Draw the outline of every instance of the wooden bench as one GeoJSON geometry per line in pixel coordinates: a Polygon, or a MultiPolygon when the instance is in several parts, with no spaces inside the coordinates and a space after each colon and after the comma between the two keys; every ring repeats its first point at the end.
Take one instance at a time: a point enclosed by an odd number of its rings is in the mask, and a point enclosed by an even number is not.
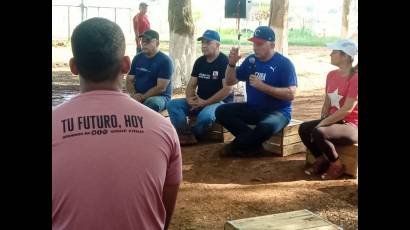
{"type": "MultiPolygon", "coordinates": [[[[353,144],[355,145],[336,146],[336,150],[342,163],[345,165],[346,170],[346,174],[355,177],[353,178],[357,178],[358,174],[358,144],[353,144]]],[[[307,150],[306,155],[306,165],[310,165],[314,163],[315,159],[311,152],[307,150]]]]}
{"type": "MultiPolygon", "coordinates": [[[[266,151],[274,153],[281,156],[286,156],[297,153],[306,151],[306,148],[302,142],[298,134],[298,130],[300,125],[303,121],[292,119],[288,126],[284,128],[281,132],[275,134],[268,140],[263,143],[264,148],[266,151]]],[[[213,126],[209,135],[209,138],[220,142],[228,142],[234,139],[234,136],[220,124],[215,123],[213,126]]],[[[254,125],[249,125],[249,127],[254,128],[254,125]]]]}
{"type": "Polygon", "coordinates": [[[306,147],[301,140],[299,135],[298,130],[303,121],[292,119],[288,125],[280,132],[274,135],[268,140],[263,143],[264,148],[265,150],[279,155],[283,157],[293,154],[306,151],[306,147]]]}
{"type": "Polygon", "coordinates": [[[335,225],[313,213],[307,210],[299,210],[283,213],[275,214],[243,219],[228,221],[224,226],[224,230],[236,230],[277,229],[302,230],[306,229],[313,230],[338,230],[343,229],[335,225]]]}

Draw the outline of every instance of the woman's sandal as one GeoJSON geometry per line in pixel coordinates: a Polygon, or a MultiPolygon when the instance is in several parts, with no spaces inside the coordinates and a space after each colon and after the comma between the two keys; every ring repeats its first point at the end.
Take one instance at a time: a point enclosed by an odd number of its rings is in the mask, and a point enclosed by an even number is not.
{"type": "Polygon", "coordinates": [[[317,159],[312,166],[305,170],[305,174],[310,175],[316,175],[321,173],[326,170],[326,169],[329,165],[329,162],[327,160],[323,159],[317,159]]]}
{"type": "Polygon", "coordinates": [[[324,180],[333,180],[337,179],[343,175],[345,171],[345,167],[343,164],[342,166],[334,164],[331,164],[325,173],[321,175],[321,178],[324,180]]]}

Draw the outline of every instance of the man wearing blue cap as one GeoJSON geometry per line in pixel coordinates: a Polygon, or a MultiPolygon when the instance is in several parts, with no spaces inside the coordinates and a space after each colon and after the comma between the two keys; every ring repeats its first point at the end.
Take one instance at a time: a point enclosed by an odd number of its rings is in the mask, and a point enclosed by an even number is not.
{"type": "Polygon", "coordinates": [[[202,139],[205,130],[210,127],[215,120],[215,109],[225,102],[233,102],[232,86],[225,85],[225,73],[228,63],[228,57],[219,50],[220,42],[220,36],[216,31],[210,30],[206,30],[202,36],[197,39],[201,44],[203,56],[199,57],[195,62],[186,91],[186,98],[180,98],[171,100],[168,105],[167,109],[172,123],[177,131],[181,145],[196,144],[198,139],[202,139]],[[191,129],[187,123],[186,116],[196,116],[196,120],[195,124],[191,129]]]}
{"type": "Polygon", "coordinates": [[[286,126],[291,119],[291,102],[295,96],[297,81],[295,69],[291,61],[279,53],[274,51],[275,45],[275,35],[272,29],[267,26],[259,26],[255,31],[252,38],[248,39],[253,43],[254,54],[249,55],[242,63],[239,67],[235,66],[241,56],[239,52],[239,48],[232,48],[229,55],[229,63],[226,72],[226,84],[231,86],[235,84],[239,81],[246,81],[247,102],[243,103],[234,103],[221,105],[216,111],[216,121],[220,123],[230,131],[235,137],[232,143],[225,146],[223,156],[251,156],[259,153],[263,151],[262,143],[270,138],[273,134],[278,132],[286,126]],[[254,130],[247,125],[256,125],[254,130]]]}

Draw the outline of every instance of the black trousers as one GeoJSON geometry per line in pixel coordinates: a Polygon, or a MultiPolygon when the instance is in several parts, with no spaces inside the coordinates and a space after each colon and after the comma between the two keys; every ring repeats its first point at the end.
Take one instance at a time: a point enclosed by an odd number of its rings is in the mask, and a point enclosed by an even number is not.
{"type": "Polygon", "coordinates": [[[358,142],[358,130],[356,126],[346,123],[340,122],[327,126],[316,128],[315,127],[319,124],[321,120],[312,120],[314,121],[303,122],[299,128],[299,135],[302,141],[305,145],[316,158],[325,155],[328,160],[332,162],[336,161],[339,157],[337,151],[336,153],[335,145],[350,145],[358,142]]]}

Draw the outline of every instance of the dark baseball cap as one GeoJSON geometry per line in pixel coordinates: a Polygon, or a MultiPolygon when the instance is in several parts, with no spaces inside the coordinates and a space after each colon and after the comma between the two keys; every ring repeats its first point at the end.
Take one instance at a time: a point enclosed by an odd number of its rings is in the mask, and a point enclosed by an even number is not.
{"type": "Polygon", "coordinates": [[[159,40],[159,36],[158,32],[157,32],[153,30],[149,30],[145,31],[142,35],[138,36],[149,40],[155,39],[159,40]]]}
{"type": "Polygon", "coordinates": [[[275,34],[271,27],[267,26],[260,26],[255,29],[255,30],[252,38],[248,39],[250,41],[258,44],[262,43],[266,41],[275,41],[275,34]]]}

